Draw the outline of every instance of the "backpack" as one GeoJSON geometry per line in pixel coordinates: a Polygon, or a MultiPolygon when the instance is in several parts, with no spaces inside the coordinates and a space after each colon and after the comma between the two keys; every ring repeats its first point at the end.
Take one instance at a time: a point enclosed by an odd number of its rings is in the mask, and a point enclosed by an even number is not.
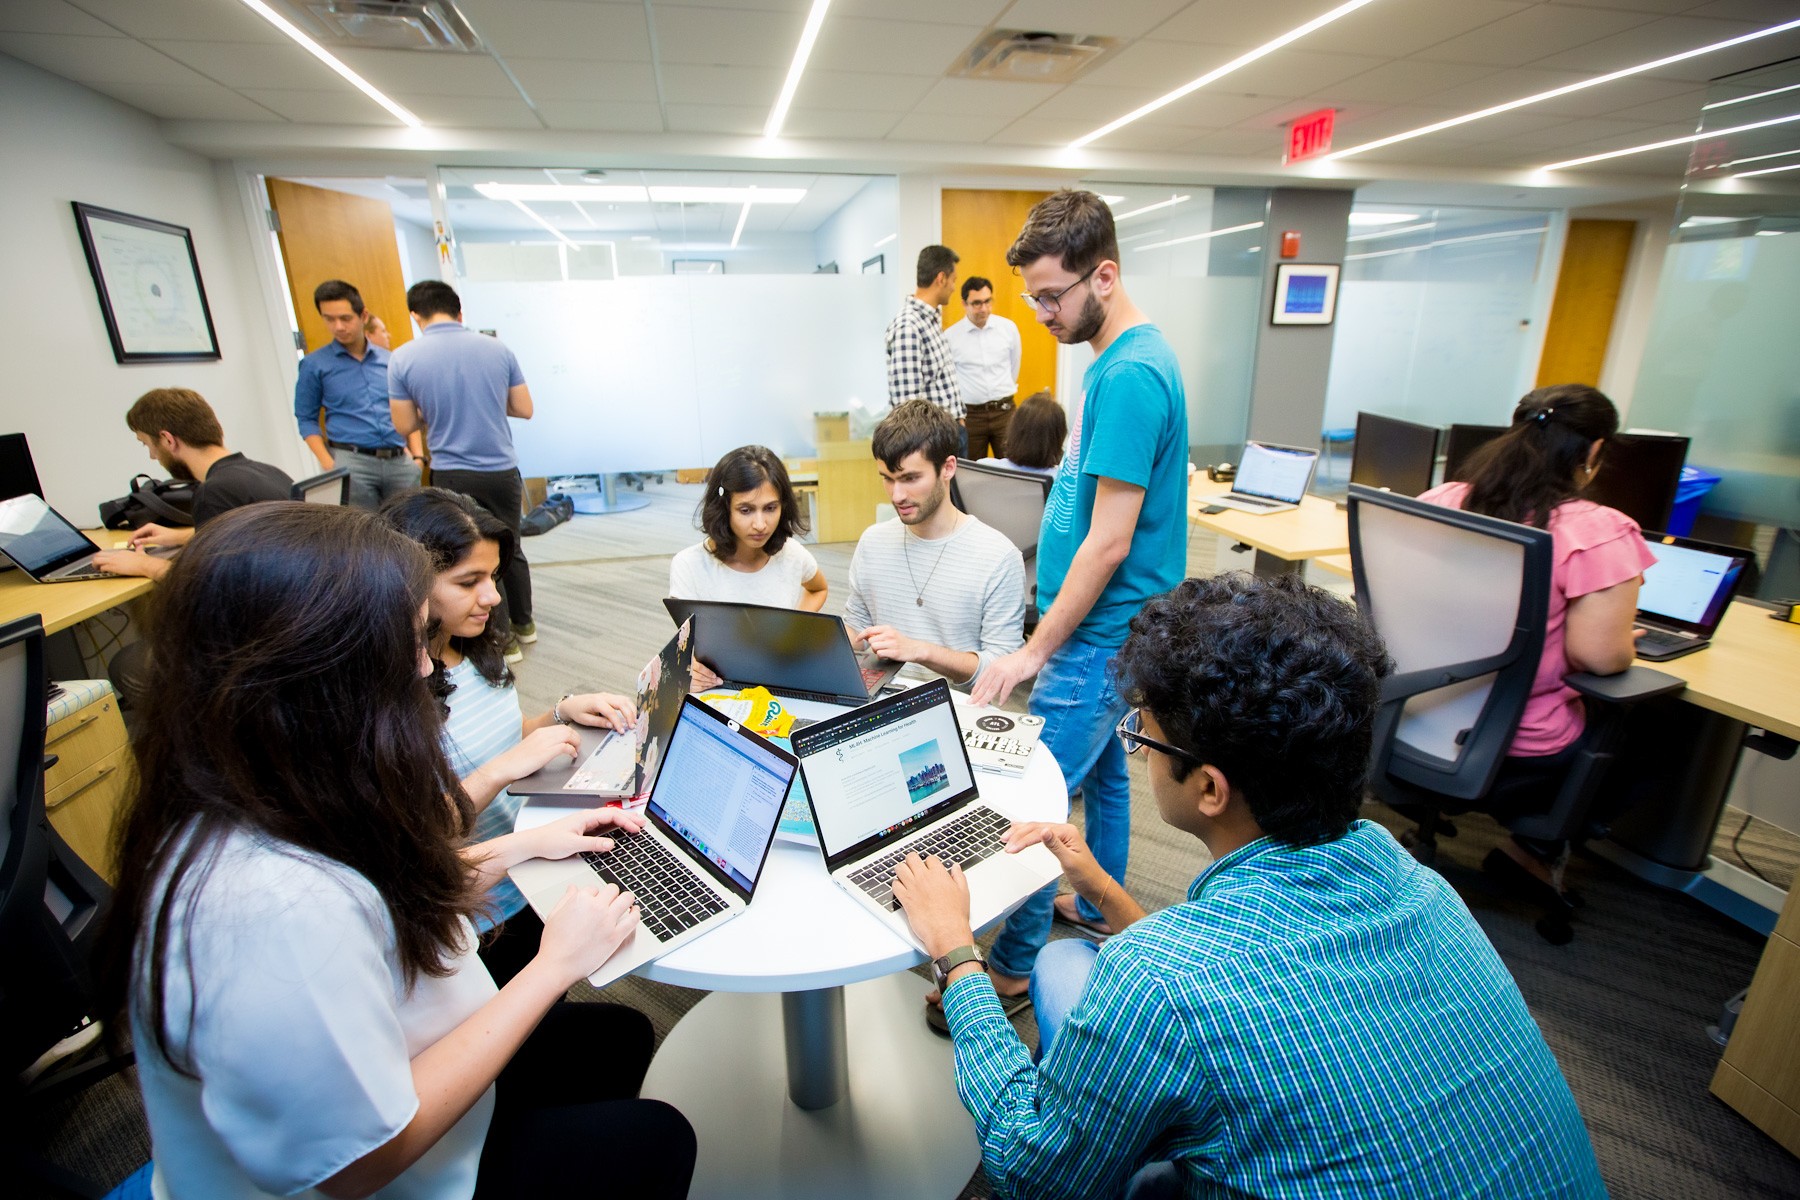
{"type": "Polygon", "coordinates": [[[536,506],[521,522],[521,535],[526,536],[538,536],[571,519],[574,514],[573,500],[564,493],[553,493],[542,503],[536,506]]]}
{"type": "Polygon", "coordinates": [[[100,503],[99,510],[102,527],[117,530],[134,530],[152,522],[174,527],[189,527],[193,525],[192,510],[197,493],[197,483],[157,479],[140,473],[131,479],[129,495],[100,503]]]}

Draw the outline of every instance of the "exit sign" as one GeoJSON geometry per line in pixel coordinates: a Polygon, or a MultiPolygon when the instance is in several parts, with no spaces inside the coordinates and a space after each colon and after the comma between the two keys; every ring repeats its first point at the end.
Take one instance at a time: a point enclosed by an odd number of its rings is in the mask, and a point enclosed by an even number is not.
{"type": "Polygon", "coordinates": [[[1335,109],[1327,108],[1297,119],[1289,125],[1284,162],[1289,164],[1323,155],[1330,151],[1334,126],[1335,109]]]}

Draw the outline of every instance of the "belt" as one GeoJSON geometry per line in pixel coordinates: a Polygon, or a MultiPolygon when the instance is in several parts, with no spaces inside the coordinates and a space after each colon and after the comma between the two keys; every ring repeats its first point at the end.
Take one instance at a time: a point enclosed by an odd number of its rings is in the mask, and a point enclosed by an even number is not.
{"type": "Polygon", "coordinates": [[[987,409],[1011,407],[1015,398],[1014,396],[1008,396],[1003,398],[985,402],[965,404],[965,408],[969,410],[983,410],[987,409]]]}
{"type": "Polygon", "coordinates": [[[328,440],[326,445],[333,449],[346,450],[375,457],[379,459],[386,459],[406,456],[409,452],[405,446],[389,447],[368,447],[328,440]]]}

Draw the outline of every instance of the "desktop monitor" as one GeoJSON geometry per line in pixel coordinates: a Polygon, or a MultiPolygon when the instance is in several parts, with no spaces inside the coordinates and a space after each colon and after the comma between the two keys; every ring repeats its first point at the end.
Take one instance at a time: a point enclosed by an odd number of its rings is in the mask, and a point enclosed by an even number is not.
{"type": "Polygon", "coordinates": [[[42,497],[42,489],[24,433],[0,434],[0,502],[30,493],[42,497]]]}
{"type": "Polygon", "coordinates": [[[1604,451],[1599,470],[1582,494],[1584,498],[1617,510],[1632,518],[1645,531],[1665,531],[1674,504],[1690,439],[1681,435],[1625,432],[1616,436],[1604,451]]]}
{"type": "Polygon", "coordinates": [[[1439,433],[1437,428],[1360,411],[1357,418],[1353,456],[1350,474],[1351,482],[1407,496],[1416,496],[1432,487],[1439,433]]]}
{"type": "Polygon", "coordinates": [[[1447,429],[1444,440],[1445,458],[1444,482],[1467,482],[1466,472],[1468,463],[1474,452],[1506,431],[1509,426],[1498,426],[1463,424],[1452,424],[1447,429]]]}

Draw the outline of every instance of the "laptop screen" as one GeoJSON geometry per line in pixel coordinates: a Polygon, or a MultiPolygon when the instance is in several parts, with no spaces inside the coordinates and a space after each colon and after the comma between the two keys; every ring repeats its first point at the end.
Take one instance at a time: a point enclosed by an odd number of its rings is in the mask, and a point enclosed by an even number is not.
{"type": "Polygon", "coordinates": [[[822,848],[829,859],[868,840],[898,832],[934,814],[945,803],[964,799],[975,787],[947,686],[940,681],[865,707],[795,735],[792,742],[803,763],[822,848]]]}
{"type": "Polygon", "coordinates": [[[1710,631],[1718,623],[1742,568],[1742,559],[1646,538],[1645,545],[1658,561],[1645,571],[1638,598],[1639,612],[1710,631]]]}
{"type": "Polygon", "coordinates": [[[1317,455],[1317,451],[1277,447],[1262,443],[1252,442],[1246,444],[1232,490],[1249,495],[1291,503],[1298,503],[1304,495],[1317,455]]]}
{"type": "Polygon", "coordinates": [[[684,703],[648,805],[649,812],[746,893],[753,889],[761,870],[796,767],[771,747],[745,734],[695,699],[684,703]]]}
{"type": "Polygon", "coordinates": [[[41,497],[27,492],[0,502],[0,550],[26,570],[34,574],[52,568],[81,555],[93,552],[95,547],[85,536],[47,506],[41,497]]]}

